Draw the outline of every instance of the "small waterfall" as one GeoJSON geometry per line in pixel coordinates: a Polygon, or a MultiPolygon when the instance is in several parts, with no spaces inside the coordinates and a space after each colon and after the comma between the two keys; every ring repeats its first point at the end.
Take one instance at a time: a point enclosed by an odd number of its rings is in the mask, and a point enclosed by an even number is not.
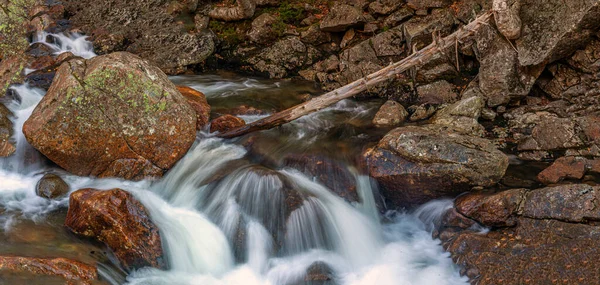
{"type": "Polygon", "coordinates": [[[77,56],[87,59],[94,57],[96,55],[93,50],[93,44],[87,40],[87,37],[77,33],[63,34],[58,34],[43,32],[43,31],[37,33],[34,37],[32,44],[37,43],[42,43],[49,47],[53,50],[54,55],[58,55],[65,52],[70,52],[77,56]]]}
{"type": "MultiPolygon", "coordinates": [[[[466,284],[466,278],[460,277],[449,256],[431,236],[427,226],[450,204],[426,205],[414,214],[396,214],[389,223],[381,225],[370,180],[367,176],[355,174],[360,203],[349,204],[326,187],[297,171],[289,169],[277,170],[253,164],[247,158],[245,148],[232,142],[200,135],[186,156],[159,181],[130,182],[117,179],[100,179],[73,176],[47,165],[44,158],[28,144],[21,131],[23,124],[44,95],[43,91],[24,84],[11,87],[18,98],[6,105],[13,112],[17,152],[10,158],[0,158],[0,223],[7,233],[12,222],[23,217],[40,221],[47,213],[68,206],[68,196],[54,201],[35,196],[35,185],[45,171],[57,171],[71,187],[71,191],[87,187],[102,189],[120,188],[131,192],[144,204],[161,233],[163,247],[169,270],[142,268],[131,273],[126,279],[127,284],[276,285],[294,285],[303,283],[308,268],[317,264],[326,268],[335,285],[391,285],[466,284]]],[[[290,84],[248,78],[216,81],[209,76],[203,76],[205,81],[195,86],[212,98],[240,95],[250,91],[280,95],[279,86],[290,84]]],[[[33,40],[51,47],[55,55],[68,51],[85,58],[93,57],[92,45],[80,34],[63,35],[40,33],[33,40]]],[[[291,139],[317,142],[320,133],[333,127],[323,113],[317,113],[280,129],[298,129],[291,139]]],[[[360,117],[371,110],[351,101],[343,101],[324,111],[329,113],[348,112],[360,117]]],[[[112,284],[124,283],[119,273],[106,266],[100,266],[99,273],[112,284]]]]}
{"type": "Polygon", "coordinates": [[[30,146],[22,132],[23,125],[29,117],[37,105],[41,100],[45,93],[42,89],[32,88],[26,84],[13,86],[11,89],[18,97],[5,106],[10,109],[14,116],[13,121],[13,125],[14,133],[13,137],[16,144],[16,153],[10,157],[0,160],[0,165],[2,169],[17,173],[30,173],[38,170],[42,168],[43,158],[39,152],[30,146]]]}
{"type": "Polygon", "coordinates": [[[284,170],[283,173],[304,190],[318,198],[324,205],[325,218],[323,219],[326,223],[325,227],[331,241],[340,255],[345,256],[352,265],[358,267],[365,266],[375,261],[375,257],[383,245],[381,238],[381,232],[379,226],[367,217],[348,204],[341,198],[333,194],[325,187],[311,180],[299,172],[294,170],[284,170]]]}
{"type": "Polygon", "coordinates": [[[203,215],[196,211],[188,209],[174,207],[152,193],[142,189],[142,191],[132,191],[150,212],[153,222],[159,227],[164,248],[171,270],[189,273],[209,274],[219,276],[230,270],[233,266],[233,256],[227,240],[223,232],[203,215]]]}

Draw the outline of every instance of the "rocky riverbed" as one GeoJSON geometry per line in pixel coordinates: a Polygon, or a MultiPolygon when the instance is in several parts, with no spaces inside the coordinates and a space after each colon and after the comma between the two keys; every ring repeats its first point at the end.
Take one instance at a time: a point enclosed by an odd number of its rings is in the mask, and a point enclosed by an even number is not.
{"type": "Polygon", "coordinates": [[[117,1],[52,1],[17,0],[0,3],[0,215],[4,237],[0,239],[0,281],[69,284],[470,284],[596,284],[600,277],[597,273],[600,161],[600,1],[527,0],[407,1],[382,0],[312,1],[239,0],[235,1],[117,1]],[[261,119],[362,78],[444,39],[487,11],[494,11],[493,20],[424,62],[351,98],[279,127],[228,140],[216,139],[216,135],[261,119]],[[25,250],[33,245],[40,251],[25,250]]]}

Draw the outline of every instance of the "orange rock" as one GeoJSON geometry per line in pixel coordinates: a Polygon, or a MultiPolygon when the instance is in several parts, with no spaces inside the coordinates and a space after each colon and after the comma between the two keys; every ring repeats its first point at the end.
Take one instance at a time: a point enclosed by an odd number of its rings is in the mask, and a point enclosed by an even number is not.
{"type": "Polygon", "coordinates": [[[66,279],[66,284],[92,284],[92,281],[97,279],[96,267],[76,261],[64,258],[39,258],[29,257],[7,256],[0,256],[0,270],[3,271],[13,272],[22,274],[25,273],[29,273],[37,275],[56,276],[66,279]]]}
{"type": "Polygon", "coordinates": [[[120,189],[114,189],[103,191],[89,188],[75,191],[71,194],[68,213],[64,224],[74,233],[103,242],[112,250],[124,268],[131,270],[148,266],[163,269],[165,266],[159,230],[152,222],[144,206],[129,193],[120,189]]]}
{"type": "Polygon", "coordinates": [[[184,96],[188,103],[194,110],[196,114],[197,119],[196,128],[198,130],[202,129],[209,121],[211,107],[208,103],[204,94],[196,90],[186,86],[177,86],[178,91],[184,96]]]}

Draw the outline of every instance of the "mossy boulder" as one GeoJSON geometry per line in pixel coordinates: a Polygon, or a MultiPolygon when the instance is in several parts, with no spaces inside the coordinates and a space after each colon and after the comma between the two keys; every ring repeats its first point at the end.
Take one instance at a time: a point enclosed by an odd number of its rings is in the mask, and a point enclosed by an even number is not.
{"type": "Polygon", "coordinates": [[[64,63],[59,68],[47,94],[35,109],[30,118],[24,123],[23,131],[29,143],[54,162],[66,170],[78,175],[89,175],[101,177],[118,177],[137,180],[149,177],[159,177],[184,155],[195,140],[196,124],[196,116],[194,110],[187,104],[186,100],[160,69],[132,54],[123,51],[86,60],[78,58],[64,63]]]}

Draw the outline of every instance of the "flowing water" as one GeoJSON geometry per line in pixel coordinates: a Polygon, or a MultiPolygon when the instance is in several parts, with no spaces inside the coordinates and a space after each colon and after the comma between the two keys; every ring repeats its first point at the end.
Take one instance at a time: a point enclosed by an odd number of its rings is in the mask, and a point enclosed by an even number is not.
{"type": "MultiPolygon", "coordinates": [[[[66,257],[97,265],[103,282],[111,284],[220,284],[281,285],[312,284],[304,279],[308,268],[322,268],[333,280],[313,284],[391,285],[404,284],[467,284],[437,240],[432,239],[429,224],[452,202],[440,201],[423,207],[415,213],[382,213],[384,208],[373,184],[356,162],[364,146],[375,141],[382,131],[371,129],[369,122],[381,102],[357,102],[348,100],[278,128],[233,140],[218,139],[205,132],[199,132],[196,142],[186,155],[161,180],[135,182],[74,176],[60,170],[30,146],[21,132],[22,125],[45,92],[25,85],[12,87],[18,96],[6,104],[14,114],[15,137],[18,151],[11,157],[0,160],[0,253],[29,256],[66,257]],[[73,190],[87,187],[102,189],[120,188],[131,192],[144,204],[160,231],[169,271],[145,268],[126,274],[103,245],[79,239],[62,228],[69,199],[48,200],[35,196],[35,186],[40,177],[47,172],[59,173],[73,190]],[[289,155],[325,157],[338,163],[346,175],[339,175],[340,171],[307,174],[303,168],[285,162],[289,155]],[[355,186],[355,199],[344,199],[318,178],[322,174],[330,180],[343,179],[355,186]]],[[[250,106],[265,112],[240,117],[251,121],[295,104],[319,92],[309,83],[255,79],[228,73],[172,77],[176,84],[190,86],[205,93],[215,116],[239,105],[250,106]]],[[[94,56],[89,43],[80,34],[56,35],[40,34],[34,41],[44,42],[51,37],[56,54],[66,51],[88,58],[94,56]]],[[[45,284],[32,278],[28,284],[45,284]]]]}

